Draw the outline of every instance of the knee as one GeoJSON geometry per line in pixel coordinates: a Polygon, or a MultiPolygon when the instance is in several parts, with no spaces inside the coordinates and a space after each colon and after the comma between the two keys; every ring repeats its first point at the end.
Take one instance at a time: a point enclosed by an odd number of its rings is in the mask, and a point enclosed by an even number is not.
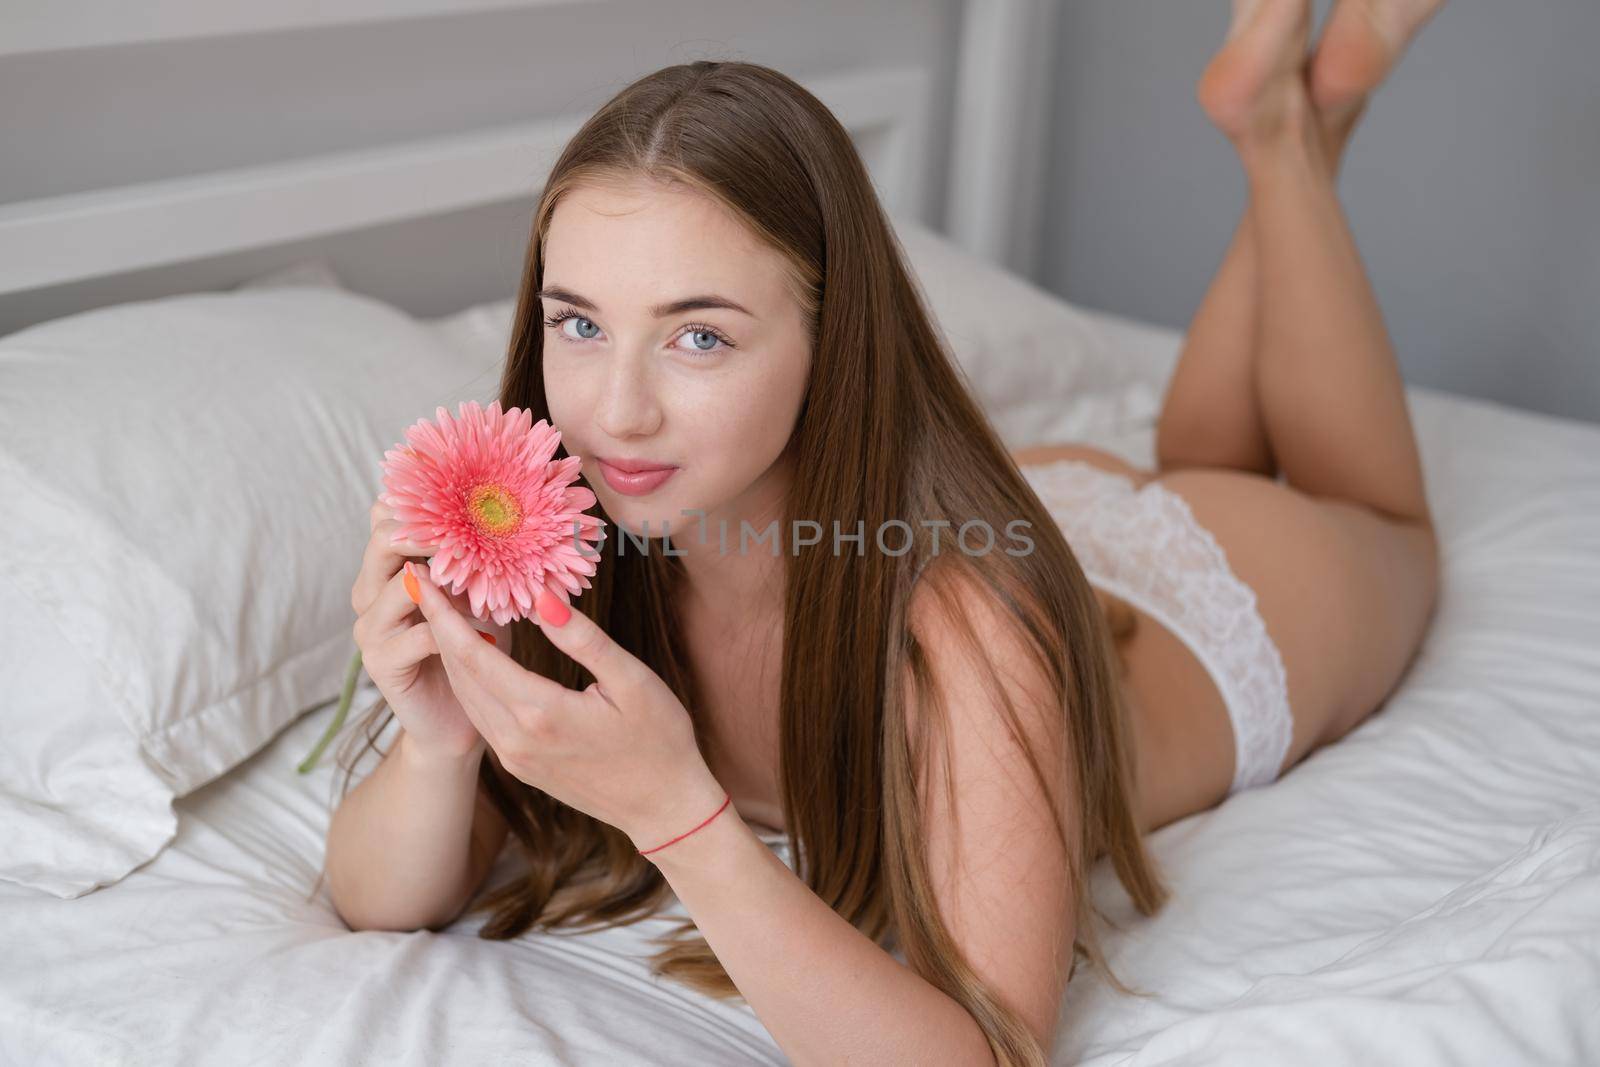
{"type": "Polygon", "coordinates": [[[1184,456],[1191,452],[1180,428],[1175,425],[1174,420],[1164,409],[1157,419],[1154,438],[1154,452],[1158,469],[1163,471],[1175,469],[1181,465],[1184,456]]]}
{"type": "Polygon", "coordinates": [[[1159,415],[1155,426],[1154,449],[1157,469],[1162,472],[1199,468],[1225,469],[1276,477],[1277,465],[1265,439],[1220,431],[1215,418],[1207,419],[1193,412],[1174,413],[1169,405],[1159,415]]]}

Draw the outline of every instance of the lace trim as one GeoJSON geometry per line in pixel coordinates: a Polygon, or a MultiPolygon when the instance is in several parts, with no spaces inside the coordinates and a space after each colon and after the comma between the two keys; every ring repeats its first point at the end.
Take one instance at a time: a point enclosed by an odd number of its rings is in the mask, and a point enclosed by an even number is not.
{"type": "Polygon", "coordinates": [[[1254,591],[1234,574],[1217,539],[1196,520],[1186,500],[1155,481],[1136,488],[1131,479],[1080,460],[1064,459],[1020,468],[1059,525],[1091,583],[1126,600],[1155,617],[1196,654],[1222,693],[1234,729],[1237,759],[1231,792],[1275,781],[1290,743],[1292,728],[1284,663],[1260,616],[1254,591]]]}

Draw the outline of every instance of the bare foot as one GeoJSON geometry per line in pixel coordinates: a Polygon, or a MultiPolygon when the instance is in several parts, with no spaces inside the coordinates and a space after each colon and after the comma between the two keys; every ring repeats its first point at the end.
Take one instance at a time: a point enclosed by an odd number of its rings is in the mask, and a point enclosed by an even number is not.
{"type": "Polygon", "coordinates": [[[1235,143],[1258,134],[1274,133],[1287,123],[1306,119],[1310,106],[1305,87],[1304,73],[1311,20],[1311,0],[1234,0],[1233,24],[1223,45],[1205,69],[1196,87],[1196,98],[1216,126],[1235,143]]]}
{"type": "Polygon", "coordinates": [[[1381,84],[1422,26],[1443,6],[1444,0],[1338,0],[1326,22],[1312,62],[1310,76],[1312,99],[1318,110],[1336,118],[1360,106],[1366,97],[1381,84]]]}

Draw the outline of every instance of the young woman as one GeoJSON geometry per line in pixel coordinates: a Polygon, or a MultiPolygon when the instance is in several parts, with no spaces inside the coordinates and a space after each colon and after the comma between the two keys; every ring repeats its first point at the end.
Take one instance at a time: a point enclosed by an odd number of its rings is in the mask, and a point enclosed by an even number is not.
{"type": "Polygon", "coordinates": [[[448,925],[475,897],[509,833],[519,841],[528,872],[482,900],[485,938],[512,938],[533,927],[633,921],[675,892],[691,917],[656,967],[713,994],[741,994],[794,1062],[1044,1063],[1077,947],[1102,968],[1086,893],[1086,867],[1105,854],[1144,914],[1166,899],[1140,834],[1275,777],[1379,707],[1411,662],[1433,613],[1438,552],[1393,351],[1336,199],[1333,171],[1358,114],[1434,3],[1341,0],[1309,62],[1310,0],[1241,0],[1229,38],[1198,87],[1203,107],[1238,149],[1252,200],[1190,333],[1159,424],[1156,472],[1080,446],[1007,451],[966,389],[929,316],[845,130],[808,92],[775,71],[749,64],[700,62],[664,69],[629,86],[585,124],[556,164],[536,211],[500,399],[555,424],[612,524],[591,587],[572,604],[547,593],[536,620],[486,628],[408,562],[430,550],[392,537],[397,524],[380,503],[352,598],[365,665],[385,699],[365,722],[369,746],[392,713],[404,728],[376,770],[342,800],[329,832],[327,867],[335,906],[353,928],[412,929],[448,925]],[[756,836],[756,825],[787,833],[794,871],[756,836]]]}

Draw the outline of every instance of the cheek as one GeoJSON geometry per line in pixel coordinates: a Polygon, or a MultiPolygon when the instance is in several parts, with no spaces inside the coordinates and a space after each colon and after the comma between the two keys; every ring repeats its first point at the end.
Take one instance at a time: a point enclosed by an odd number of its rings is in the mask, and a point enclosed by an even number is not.
{"type": "Polygon", "coordinates": [[[544,367],[543,382],[550,420],[555,427],[564,433],[581,428],[587,420],[593,406],[592,399],[587,393],[582,376],[566,373],[547,359],[544,367]]]}
{"type": "Polygon", "coordinates": [[[681,426],[690,427],[698,448],[707,453],[721,455],[730,466],[763,468],[772,461],[788,442],[799,405],[799,387],[775,373],[726,380],[692,398],[686,396],[678,410],[681,426]]]}

